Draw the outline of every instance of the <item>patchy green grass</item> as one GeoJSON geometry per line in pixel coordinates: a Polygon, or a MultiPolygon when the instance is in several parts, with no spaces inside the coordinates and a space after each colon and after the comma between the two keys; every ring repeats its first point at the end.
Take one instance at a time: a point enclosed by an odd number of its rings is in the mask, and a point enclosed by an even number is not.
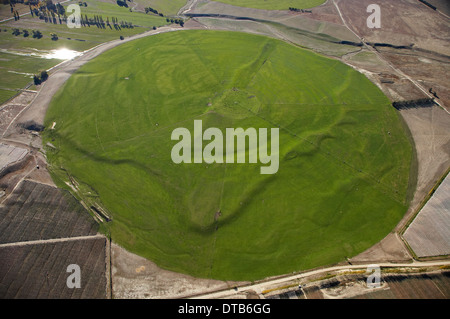
{"type": "Polygon", "coordinates": [[[113,240],[129,250],[152,260],[161,267],[201,277],[231,280],[253,280],[334,263],[364,251],[387,235],[396,225],[407,209],[407,192],[412,149],[395,110],[381,91],[364,76],[342,63],[270,38],[241,33],[204,31],[181,31],[158,35],[130,42],[108,51],[80,68],[54,97],[46,117],[46,128],[56,121],[55,130],[46,129],[44,145],[50,141],[57,149],[48,149],[47,154],[54,177],[68,182],[68,174],[82,184],[83,194],[103,205],[113,215],[113,221],[108,224],[113,240]],[[177,142],[170,140],[174,128],[185,127],[192,132],[194,119],[203,119],[203,128],[216,127],[225,132],[226,127],[261,128],[280,127],[280,167],[275,175],[260,175],[260,164],[173,164],[170,151],[177,142]]]}

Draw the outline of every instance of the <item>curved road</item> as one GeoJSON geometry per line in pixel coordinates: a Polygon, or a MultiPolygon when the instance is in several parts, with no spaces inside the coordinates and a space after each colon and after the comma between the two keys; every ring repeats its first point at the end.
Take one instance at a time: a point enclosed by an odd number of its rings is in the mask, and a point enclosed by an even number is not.
{"type": "Polygon", "coordinates": [[[411,263],[381,263],[375,264],[353,265],[338,266],[313,270],[302,273],[269,280],[246,286],[240,286],[236,292],[236,290],[233,288],[217,292],[194,296],[192,299],[205,299],[228,298],[236,294],[237,291],[242,291],[252,290],[261,295],[264,290],[271,286],[284,284],[297,281],[303,278],[325,273],[340,271],[359,270],[366,269],[370,266],[378,266],[382,268],[401,268],[405,267],[416,268],[442,266],[450,266],[450,260],[445,261],[419,262],[415,261],[411,263]]]}

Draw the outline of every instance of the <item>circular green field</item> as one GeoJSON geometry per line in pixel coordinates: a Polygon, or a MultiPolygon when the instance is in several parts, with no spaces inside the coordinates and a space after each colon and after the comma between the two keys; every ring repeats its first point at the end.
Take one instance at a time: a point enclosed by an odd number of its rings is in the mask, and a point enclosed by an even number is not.
{"type": "Polygon", "coordinates": [[[258,9],[271,10],[288,10],[289,8],[306,9],[312,8],[323,4],[327,0],[262,0],[264,1],[258,0],[213,0],[215,1],[241,7],[245,7],[258,9]]]}
{"type": "Polygon", "coordinates": [[[240,33],[205,31],[181,31],[156,35],[125,43],[104,53],[80,68],[54,97],[46,116],[45,144],[50,141],[55,148],[48,147],[47,154],[55,181],[61,186],[71,178],[76,183],[79,196],[89,205],[100,205],[112,215],[113,220],[107,224],[113,240],[124,247],[155,262],[164,268],[201,277],[232,280],[251,280],[335,263],[364,251],[391,231],[407,209],[412,148],[396,112],[382,92],[364,76],[342,63],[270,38],[240,33]],[[279,128],[279,170],[274,174],[260,174],[261,163],[173,163],[171,156],[172,148],[179,142],[171,139],[172,131],[183,127],[194,133],[194,120],[202,120],[203,129],[219,128],[225,136],[226,128],[279,128]]]}

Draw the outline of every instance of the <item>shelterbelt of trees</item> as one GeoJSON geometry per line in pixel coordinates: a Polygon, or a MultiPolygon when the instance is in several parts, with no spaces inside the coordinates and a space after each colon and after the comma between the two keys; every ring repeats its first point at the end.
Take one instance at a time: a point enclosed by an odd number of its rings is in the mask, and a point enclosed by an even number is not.
{"type": "MultiPolygon", "coordinates": [[[[19,13],[15,8],[15,4],[20,3],[29,6],[30,13],[32,17],[36,17],[48,23],[59,24],[67,24],[67,17],[64,6],[59,3],[54,4],[52,0],[0,0],[4,4],[9,4],[11,8],[11,12],[16,20],[20,19],[19,13]]],[[[117,30],[124,28],[133,28],[134,26],[132,22],[119,20],[117,17],[106,17],[105,19],[100,15],[95,15],[89,18],[86,13],[85,15],[81,15],[81,25],[84,27],[96,26],[99,28],[113,27],[117,30]]],[[[79,5],[87,7],[87,3],[79,1],[79,5]]]]}

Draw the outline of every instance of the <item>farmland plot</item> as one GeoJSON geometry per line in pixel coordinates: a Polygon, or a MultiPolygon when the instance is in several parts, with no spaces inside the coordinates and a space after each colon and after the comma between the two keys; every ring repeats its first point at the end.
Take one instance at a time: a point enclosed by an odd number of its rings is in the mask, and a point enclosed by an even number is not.
{"type": "Polygon", "coordinates": [[[95,237],[90,239],[77,240],[29,245],[13,245],[0,247],[0,298],[6,299],[17,298],[50,299],[107,298],[105,251],[106,237],[95,237]],[[73,264],[80,266],[80,288],[69,288],[66,283],[71,273],[67,271],[67,267],[73,264]]]}
{"type": "Polygon", "coordinates": [[[36,240],[93,235],[97,234],[98,226],[86,211],[75,199],[65,192],[53,187],[25,180],[17,188],[14,192],[3,204],[0,208],[0,244],[36,240]]]}

